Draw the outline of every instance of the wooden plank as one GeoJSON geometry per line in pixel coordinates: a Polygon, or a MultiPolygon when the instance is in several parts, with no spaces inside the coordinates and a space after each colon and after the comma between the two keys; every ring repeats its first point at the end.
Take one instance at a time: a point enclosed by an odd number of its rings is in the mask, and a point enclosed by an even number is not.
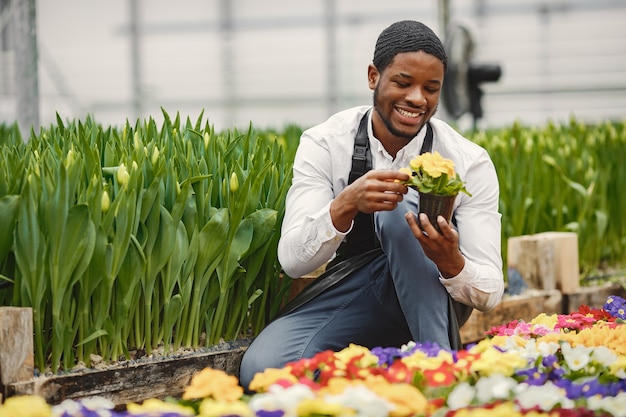
{"type": "Polygon", "coordinates": [[[0,307],[0,395],[5,394],[5,388],[10,384],[15,382],[29,379],[33,377],[34,369],[32,318],[32,309],[28,308],[10,307],[0,307]]]}
{"type": "Polygon", "coordinates": [[[508,239],[507,266],[519,272],[530,288],[546,290],[560,289],[562,293],[575,293],[579,288],[579,271],[578,245],[577,234],[569,232],[545,232],[536,234],[512,237],[508,239]]]}
{"type": "Polygon", "coordinates": [[[562,296],[559,290],[545,291],[529,290],[525,293],[517,296],[512,296],[503,300],[500,304],[486,314],[475,309],[468,320],[461,328],[461,339],[464,344],[474,343],[484,339],[485,333],[493,327],[503,325],[515,320],[532,321],[539,313],[554,314],[561,314],[562,296]]]}
{"type": "Polygon", "coordinates": [[[196,372],[208,367],[221,370],[232,375],[238,376],[241,359],[248,344],[230,350],[195,354],[179,358],[174,358],[101,370],[88,370],[82,373],[33,378],[27,381],[17,382],[7,386],[7,396],[35,394],[41,396],[50,404],[57,404],[66,399],[78,399],[98,396],[109,399],[118,407],[131,402],[139,402],[151,398],[180,397],[196,372]]]}

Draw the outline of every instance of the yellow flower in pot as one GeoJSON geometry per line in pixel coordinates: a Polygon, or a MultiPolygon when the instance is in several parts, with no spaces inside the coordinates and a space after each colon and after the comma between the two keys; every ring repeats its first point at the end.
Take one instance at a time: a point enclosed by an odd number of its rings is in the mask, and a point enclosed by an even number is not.
{"type": "MultiPolygon", "coordinates": [[[[426,213],[431,223],[441,214],[449,222],[451,217],[453,205],[457,195],[461,192],[471,196],[464,183],[455,169],[454,161],[443,157],[436,151],[433,153],[427,152],[419,155],[410,161],[410,167],[399,170],[409,175],[410,179],[404,184],[418,191],[420,199],[420,213],[426,213]]],[[[433,224],[437,231],[441,233],[435,221],[433,224]]]]}

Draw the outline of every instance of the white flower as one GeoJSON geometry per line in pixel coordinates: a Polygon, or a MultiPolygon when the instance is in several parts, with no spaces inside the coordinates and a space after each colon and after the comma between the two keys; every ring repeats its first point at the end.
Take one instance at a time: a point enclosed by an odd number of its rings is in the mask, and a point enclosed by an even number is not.
{"type": "Polygon", "coordinates": [[[564,390],[556,386],[550,380],[542,386],[536,386],[523,383],[516,386],[514,390],[516,391],[516,400],[521,408],[528,409],[538,407],[542,410],[547,411],[560,404],[562,408],[573,408],[574,404],[572,400],[568,399],[564,390]]]}
{"type": "Polygon", "coordinates": [[[499,374],[495,374],[488,377],[485,377],[478,380],[475,387],[478,401],[482,404],[486,404],[491,402],[496,399],[508,399],[510,396],[513,390],[518,383],[512,378],[499,374]]]}
{"type": "Polygon", "coordinates": [[[554,355],[559,350],[560,346],[557,342],[545,342],[541,341],[537,344],[537,348],[541,356],[546,357],[544,356],[554,355]]]}
{"type": "Polygon", "coordinates": [[[600,346],[593,348],[593,351],[591,355],[591,360],[603,366],[609,366],[617,361],[618,357],[612,350],[604,346],[600,346]]]}
{"type": "Polygon", "coordinates": [[[581,345],[572,348],[569,343],[566,342],[562,344],[561,349],[566,363],[569,368],[573,371],[577,371],[584,368],[590,362],[591,354],[594,349],[581,345]]]}
{"type": "Polygon", "coordinates": [[[279,385],[275,384],[269,387],[268,393],[255,394],[249,401],[249,407],[255,412],[263,410],[269,411],[280,410],[284,411],[284,417],[295,417],[298,405],[305,399],[312,399],[316,396],[308,386],[302,384],[298,384],[285,388],[279,385]]]}
{"type": "Polygon", "coordinates": [[[594,396],[587,399],[587,407],[592,410],[597,411],[603,411],[613,416],[618,417],[626,417],[626,392],[622,392],[617,395],[613,397],[606,397],[594,396]]]}
{"type": "Polygon", "coordinates": [[[403,344],[401,347],[401,351],[403,352],[407,352],[412,350],[416,345],[417,344],[413,341],[409,341],[407,344],[403,344]]]}
{"type": "Polygon", "coordinates": [[[326,395],[323,400],[328,403],[341,405],[352,409],[356,411],[356,416],[367,417],[387,417],[394,408],[392,404],[376,395],[370,390],[364,386],[347,386],[341,394],[335,395],[326,395]]]}
{"type": "Polygon", "coordinates": [[[69,417],[67,416],[78,417],[86,415],[94,415],[96,414],[101,417],[108,417],[113,415],[112,411],[114,410],[115,404],[109,400],[102,397],[92,397],[78,400],[67,399],[59,404],[52,407],[52,417],[69,417]]]}
{"type": "Polygon", "coordinates": [[[469,406],[472,402],[474,398],[476,391],[470,384],[466,382],[462,382],[455,386],[453,390],[449,395],[447,400],[447,404],[450,409],[453,410],[464,408],[469,406]]]}

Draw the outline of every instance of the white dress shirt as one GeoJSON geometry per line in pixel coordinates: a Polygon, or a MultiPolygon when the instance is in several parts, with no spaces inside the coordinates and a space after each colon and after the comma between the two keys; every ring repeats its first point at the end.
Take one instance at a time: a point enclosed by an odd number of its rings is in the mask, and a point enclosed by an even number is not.
{"type": "MultiPolygon", "coordinates": [[[[278,249],[279,261],[286,274],[295,279],[316,269],[331,259],[348,232],[343,233],[335,229],[330,216],[330,202],[347,186],[352,160],[354,141],[360,119],[371,106],[360,106],[337,113],[321,124],[307,130],[303,133],[295,156],[292,185],[286,197],[286,209],[278,249]]],[[[460,175],[472,197],[460,192],[456,200],[454,212],[459,234],[459,248],[465,259],[464,269],[456,276],[447,279],[440,276],[440,281],[454,299],[483,311],[490,310],[500,302],[504,288],[501,252],[501,216],[498,211],[499,189],[495,168],[488,154],[483,148],[463,137],[441,120],[431,118],[430,122],[433,130],[433,150],[454,161],[456,170],[460,175]]],[[[425,128],[392,158],[373,134],[370,114],[368,129],[373,169],[394,170],[409,166],[409,161],[419,154],[425,135],[425,128]]],[[[407,234],[411,232],[407,224],[407,234]]]]}

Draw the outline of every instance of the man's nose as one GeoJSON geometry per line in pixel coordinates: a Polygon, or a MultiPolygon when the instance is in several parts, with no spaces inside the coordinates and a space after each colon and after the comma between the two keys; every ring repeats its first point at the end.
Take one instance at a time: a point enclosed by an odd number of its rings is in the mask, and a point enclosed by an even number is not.
{"type": "Polygon", "coordinates": [[[408,92],[406,96],[406,100],[416,107],[424,105],[428,102],[427,101],[424,94],[423,93],[422,89],[418,87],[414,87],[416,88],[411,88],[408,92]]]}

